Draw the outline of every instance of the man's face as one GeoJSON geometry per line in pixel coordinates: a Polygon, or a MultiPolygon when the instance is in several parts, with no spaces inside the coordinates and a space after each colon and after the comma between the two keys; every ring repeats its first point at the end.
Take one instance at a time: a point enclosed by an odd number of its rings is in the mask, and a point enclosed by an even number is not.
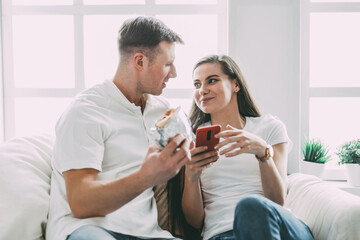
{"type": "Polygon", "coordinates": [[[159,45],[159,49],[151,63],[147,61],[145,67],[144,65],[144,70],[142,75],[142,79],[140,83],[143,93],[149,93],[155,95],[160,95],[166,86],[167,81],[171,78],[175,78],[177,75],[176,70],[174,65],[175,55],[175,43],[170,43],[165,41],[161,41],[159,45]]]}

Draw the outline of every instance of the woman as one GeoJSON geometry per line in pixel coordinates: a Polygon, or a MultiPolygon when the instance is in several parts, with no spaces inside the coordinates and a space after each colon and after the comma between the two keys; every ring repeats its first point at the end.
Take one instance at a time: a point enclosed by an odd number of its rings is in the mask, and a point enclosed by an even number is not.
{"type": "Polygon", "coordinates": [[[239,68],[233,60],[227,56],[212,55],[202,59],[195,65],[193,73],[194,89],[194,101],[190,115],[194,132],[197,128],[216,124],[221,125],[222,131],[215,136],[220,138],[220,143],[216,146],[216,150],[207,152],[205,147],[195,147],[191,149],[192,161],[186,165],[182,198],[182,209],[186,220],[193,228],[202,229],[203,240],[230,239],[313,239],[311,232],[305,224],[283,207],[286,194],[286,175],[288,150],[292,144],[288,137],[284,124],[276,118],[270,115],[261,116],[250,94],[246,83],[239,68]]]}

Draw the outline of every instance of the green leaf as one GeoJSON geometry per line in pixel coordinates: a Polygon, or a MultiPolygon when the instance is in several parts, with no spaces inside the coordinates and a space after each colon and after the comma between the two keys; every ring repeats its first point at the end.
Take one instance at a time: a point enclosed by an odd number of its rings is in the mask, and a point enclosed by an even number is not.
{"type": "Polygon", "coordinates": [[[339,157],[338,165],[342,164],[351,163],[356,163],[360,164],[360,139],[356,139],[346,142],[339,147],[338,148],[336,153],[339,157]]]}
{"type": "Polygon", "coordinates": [[[304,156],[304,161],[319,163],[323,164],[331,160],[331,156],[329,155],[329,151],[328,146],[325,146],[320,140],[312,138],[313,139],[306,138],[305,142],[302,148],[302,152],[304,156]]]}

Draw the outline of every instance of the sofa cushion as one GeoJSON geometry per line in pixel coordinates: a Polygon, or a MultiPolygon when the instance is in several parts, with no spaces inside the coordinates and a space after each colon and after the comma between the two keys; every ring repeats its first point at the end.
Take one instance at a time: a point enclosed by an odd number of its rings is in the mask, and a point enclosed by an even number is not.
{"type": "Polygon", "coordinates": [[[49,197],[51,173],[51,156],[54,137],[50,135],[40,135],[30,137],[14,138],[0,145],[0,187],[1,191],[0,198],[0,239],[5,239],[9,240],[22,239],[35,240],[43,238],[47,220],[49,204],[49,197]]]}
{"type": "Polygon", "coordinates": [[[346,239],[359,239],[360,233],[360,198],[342,190],[314,176],[296,173],[289,176],[288,193],[285,204],[292,212],[309,226],[313,234],[315,239],[319,240],[346,239]]]}

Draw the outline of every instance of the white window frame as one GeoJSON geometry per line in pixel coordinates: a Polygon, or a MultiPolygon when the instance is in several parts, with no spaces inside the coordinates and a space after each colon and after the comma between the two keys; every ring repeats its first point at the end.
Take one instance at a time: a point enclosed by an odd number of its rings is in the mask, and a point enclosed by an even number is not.
{"type": "MultiPolygon", "coordinates": [[[[309,106],[310,98],[316,97],[323,98],[330,97],[334,98],[339,97],[360,97],[360,87],[310,87],[309,75],[310,39],[310,14],[316,12],[360,12],[360,2],[347,2],[343,3],[337,2],[312,2],[309,0],[301,0],[300,10],[301,12],[301,133],[309,136],[309,106]]],[[[344,169],[338,168],[326,168],[323,177],[326,180],[342,180],[346,179],[346,174],[344,169]]]]}
{"type": "Polygon", "coordinates": [[[2,9],[1,0],[0,1],[0,18],[1,22],[0,27],[0,142],[3,142],[5,138],[4,131],[5,127],[4,122],[4,86],[3,67],[3,61],[2,42],[2,25],[3,21],[2,14],[2,9]]]}
{"type": "MultiPolygon", "coordinates": [[[[72,97],[85,88],[83,36],[83,15],[112,15],[116,14],[121,15],[135,14],[152,16],[165,14],[198,15],[203,15],[211,14],[218,15],[218,31],[216,35],[218,38],[218,51],[226,55],[228,51],[228,0],[218,0],[218,4],[198,5],[191,4],[187,5],[160,5],[156,4],[155,0],[146,0],[144,5],[132,5],[128,4],[124,5],[83,5],[83,0],[74,0],[74,5],[54,6],[12,6],[11,0],[3,0],[2,3],[3,16],[2,20],[3,30],[2,38],[3,42],[3,84],[0,89],[3,89],[4,95],[0,97],[0,104],[4,103],[4,108],[0,108],[0,114],[4,115],[3,125],[0,118],[1,129],[0,133],[5,141],[15,135],[15,111],[14,107],[15,98],[20,97],[54,97],[58,98],[65,97],[72,97]],[[15,88],[13,76],[12,27],[12,16],[19,15],[45,15],[49,14],[58,15],[65,14],[74,16],[74,34],[75,56],[75,88],[15,88]]],[[[184,88],[186,89],[165,89],[164,96],[170,98],[192,98],[192,89],[184,88]]]]}

